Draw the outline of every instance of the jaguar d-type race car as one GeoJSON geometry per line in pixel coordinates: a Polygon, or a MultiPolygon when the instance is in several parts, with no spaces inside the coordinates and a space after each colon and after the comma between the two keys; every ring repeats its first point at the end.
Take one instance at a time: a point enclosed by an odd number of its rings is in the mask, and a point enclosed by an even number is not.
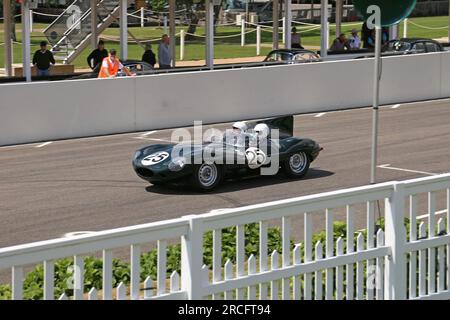
{"type": "Polygon", "coordinates": [[[139,177],[155,185],[162,185],[172,183],[189,182],[198,189],[205,191],[214,189],[223,179],[237,179],[248,176],[277,174],[280,168],[290,178],[302,178],[307,172],[311,163],[315,160],[322,149],[315,141],[305,138],[293,137],[293,116],[273,118],[251,122],[238,122],[233,130],[227,130],[225,134],[213,136],[202,142],[186,142],[166,144],[155,144],[137,150],[132,161],[133,167],[139,177]]]}

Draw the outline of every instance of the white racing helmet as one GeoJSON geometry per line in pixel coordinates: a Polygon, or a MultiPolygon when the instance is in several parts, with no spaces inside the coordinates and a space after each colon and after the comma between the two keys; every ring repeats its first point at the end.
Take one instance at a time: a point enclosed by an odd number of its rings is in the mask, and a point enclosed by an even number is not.
{"type": "Polygon", "coordinates": [[[264,139],[268,137],[269,135],[270,130],[268,126],[269,125],[267,125],[263,123],[259,123],[261,124],[257,124],[254,128],[254,132],[257,133],[259,139],[264,139]]]}
{"type": "Polygon", "coordinates": [[[233,129],[237,129],[241,131],[241,132],[245,132],[248,128],[246,123],[241,121],[237,122],[236,122],[232,125],[233,129]]]}

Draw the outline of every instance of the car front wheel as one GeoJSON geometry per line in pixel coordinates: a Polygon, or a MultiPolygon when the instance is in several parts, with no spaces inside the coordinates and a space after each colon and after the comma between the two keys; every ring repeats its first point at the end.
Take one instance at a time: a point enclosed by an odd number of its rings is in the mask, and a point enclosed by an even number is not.
{"type": "Polygon", "coordinates": [[[298,152],[290,155],[285,161],[283,165],[283,168],[287,176],[293,178],[300,178],[304,176],[307,172],[309,170],[310,162],[308,155],[304,152],[298,152]]]}
{"type": "Polygon", "coordinates": [[[195,166],[194,171],[192,177],[192,183],[194,187],[203,191],[208,191],[213,189],[220,183],[221,177],[221,168],[213,163],[203,163],[203,164],[195,166]]]}

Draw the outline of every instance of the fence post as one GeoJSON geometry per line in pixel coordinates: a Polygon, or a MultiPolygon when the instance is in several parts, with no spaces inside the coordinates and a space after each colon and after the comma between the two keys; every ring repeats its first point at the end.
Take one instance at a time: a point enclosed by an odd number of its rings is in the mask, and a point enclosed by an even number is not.
{"type": "Polygon", "coordinates": [[[164,30],[164,34],[167,34],[168,33],[167,28],[168,30],[168,19],[166,14],[164,14],[163,21],[164,30]]]}
{"type": "Polygon", "coordinates": [[[241,21],[241,46],[244,47],[245,45],[245,18],[242,18],[241,21]]]}
{"type": "Polygon", "coordinates": [[[202,219],[195,215],[183,216],[189,220],[189,230],[187,234],[182,237],[181,244],[181,276],[182,290],[186,292],[188,300],[203,299],[202,291],[203,281],[202,275],[203,257],[203,226],[202,219]]]}
{"type": "Polygon", "coordinates": [[[402,300],[406,299],[406,277],[407,271],[406,260],[406,256],[404,251],[404,247],[406,243],[406,232],[404,224],[405,200],[404,183],[395,183],[393,186],[393,192],[391,197],[385,200],[385,245],[390,248],[391,254],[387,259],[386,263],[385,282],[385,300],[402,300]]]}
{"type": "Polygon", "coordinates": [[[32,9],[31,11],[30,9],[30,32],[33,32],[33,17],[34,19],[33,14],[34,14],[32,9]]]}
{"type": "Polygon", "coordinates": [[[408,32],[408,18],[405,18],[403,22],[403,28],[404,26],[403,33],[403,38],[407,38],[408,32]]]}
{"type": "Polygon", "coordinates": [[[258,56],[260,55],[261,43],[261,26],[259,25],[257,25],[256,32],[256,55],[258,56]]]}
{"type": "Polygon", "coordinates": [[[140,14],[141,28],[145,27],[144,26],[144,7],[141,7],[140,12],[140,14]]]}
{"type": "Polygon", "coordinates": [[[185,46],[185,32],[184,30],[180,30],[180,59],[181,61],[184,60],[185,46]]]}

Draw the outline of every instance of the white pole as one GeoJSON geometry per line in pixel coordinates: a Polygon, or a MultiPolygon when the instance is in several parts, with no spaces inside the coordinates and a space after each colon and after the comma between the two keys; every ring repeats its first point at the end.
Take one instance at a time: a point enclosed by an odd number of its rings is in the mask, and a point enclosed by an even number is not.
{"type": "MultiPolygon", "coordinates": [[[[10,63],[11,61],[10,68],[10,74],[11,72],[10,76],[12,76],[12,64],[14,61],[14,42],[12,38],[10,38],[10,63]]],[[[5,63],[7,62],[5,56],[5,63]]],[[[6,47],[6,44],[5,45],[6,47]]]]}
{"type": "Polygon", "coordinates": [[[27,82],[31,82],[31,64],[30,57],[31,59],[30,42],[30,15],[29,2],[25,1],[22,5],[22,37],[23,55],[22,59],[23,69],[23,73],[25,77],[27,82]]]}
{"type": "Polygon", "coordinates": [[[97,0],[91,0],[91,46],[93,50],[97,48],[98,43],[96,42],[98,41],[97,36],[97,0]]]}
{"type": "Polygon", "coordinates": [[[211,69],[213,69],[214,65],[214,6],[212,0],[204,0],[206,1],[205,6],[206,4],[206,60],[206,66],[210,68],[211,69]]]}
{"type": "Polygon", "coordinates": [[[184,30],[180,30],[180,60],[184,60],[185,46],[185,32],[184,30]]]}
{"type": "Polygon", "coordinates": [[[145,27],[144,26],[144,7],[142,7],[140,8],[140,12],[141,28],[145,27]]]}
{"type": "Polygon", "coordinates": [[[256,32],[257,32],[256,37],[256,42],[257,40],[256,47],[256,53],[258,57],[260,55],[261,45],[261,26],[259,25],[257,25],[256,32]]]}
{"type": "Polygon", "coordinates": [[[128,28],[127,19],[127,8],[128,4],[127,0],[121,0],[120,15],[120,37],[121,55],[121,59],[123,60],[127,60],[128,58],[128,39],[127,26],[128,28]]]}
{"type": "Polygon", "coordinates": [[[376,181],[377,155],[378,135],[379,105],[380,83],[381,73],[380,75],[381,55],[382,30],[380,25],[376,25],[375,28],[376,33],[375,46],[375,55],[374,72],[373,95],[373,101],[372,134],[372,141],[371,174],[370,183],[375,185],[376,181]]]}
{"type": "Polygon", "coordinates": [[[323,58],[327,57],[328,52],[329,36],[328,12],[328,0],[321,0],[321,57],[323,58]]]}
{"type": "Polygon", "coordinates": [[[292,16],[292,0],[286,0],[285,4],[285,8],[284,27],[284,38],[285,48],[291,48],[291,36],[292,16]]]}
{"type": "Polygon", "coordinates": [[[30,10],[30,32],[33,32],[33,10],[30,10]]]}
{"type": "Polygon", "coordinates": [[[245,18],[242,18],[241,23],[241,46],[244,47],[245,45],[245,25],[246,23],[245,18]]]}
{"type": "Polygon", "coordinates": [[[3,1],[3,5],[4,25],[3,23],[4,31],[4,40],[5,44],[4,47],[5,53],[4,51],[5,61],[4,60],[5,67],[5,72],[7,76],[12,76],[12,68],[13,58],[12,54],[13,50],[13,46],[11,34],[11,3],[9,0],[3,1]]]}
{"type": "Polygon", "coordinates": [[[389,38],[390,40],[397,39],[398,37],[398,24],[394,25],[393,25],[389,27],[389,38]]]}
{"type": "MultiPolygon", "coordinates": [[[[174,0],[169,0],[169,32],[170,44],[169,44],[172,57],[172,67],[175,68],[176,66],[176,32],[175,17],[176,1],[174,0]]],[[[166,22],[166,26],[167,24],[167,16],[165,16],[166,22]]]]}
{"type": "Polygon", "coordinates": [[[408,36],[408,18],[405,18],[403,22],[403,28],[404,26],[403,33],[403,38],[407,38],[408,36]]]}
{"type": "Polygon", "coordinates": [[[286,18],[287,17],[283,16],[282,21],[282,43],[285,44],[286,44],[286,18]]]}
{"type": "Polygon", "coordinates": [[[168,25],[168,19],[166,15],[164,15],[163,22],[164,29],[162,30],[164,30],[164,34],[167,34],[168,33],[167,29],[168,25]]]}

